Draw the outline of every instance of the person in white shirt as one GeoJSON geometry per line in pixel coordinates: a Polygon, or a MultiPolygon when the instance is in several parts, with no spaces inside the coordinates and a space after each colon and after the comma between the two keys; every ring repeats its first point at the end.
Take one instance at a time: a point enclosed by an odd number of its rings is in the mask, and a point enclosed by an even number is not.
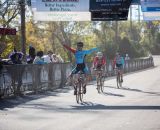
{"type": "Polygon", "coordinates": [[[126,60],[130,60],[130,58],[128,54],[126,54],[125,59],[126,60]]]}
{"type": "Polygon", "coordinates": [[[52,61],[52,58],[51,57],[53,53],[52,51],[48,51],[47,55],[45,55],[42,57],[44,60],[44,62],[49,63],[53,62],[52,61]]]}

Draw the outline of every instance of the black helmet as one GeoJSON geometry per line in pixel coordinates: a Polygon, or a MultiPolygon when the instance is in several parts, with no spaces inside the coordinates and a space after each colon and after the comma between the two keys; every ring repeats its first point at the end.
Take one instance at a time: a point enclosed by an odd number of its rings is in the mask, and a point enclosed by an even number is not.
{"type": "Polygon", "coordinates": [[[77,46],[82,46],[83,48],[83,42],[79,42],[78,41],[77,46]]]}

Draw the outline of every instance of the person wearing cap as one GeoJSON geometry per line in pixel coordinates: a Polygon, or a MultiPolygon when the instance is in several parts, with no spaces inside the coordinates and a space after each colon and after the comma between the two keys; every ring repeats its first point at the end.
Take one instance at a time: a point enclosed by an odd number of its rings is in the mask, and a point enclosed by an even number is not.
{"type": "MultiPolygon", "coordinates": [[[[89,50],[83,50],[84,43],[82,42],[77,42],[77,47],[76,49],[72,48],[71,48],[65,44],[63,44],[63,46],[74,54],[75,58],[76,66],[72,71],[70,76],[68,77],[71,77],[70,80],[71,78],[71,83],[72,81],[72,75],[75,74],[76,74],[80,71],[81,71],[85,74],[87,74],[88,71],[85,63],[85,59],[86,55],[91,54],[93,52],[98,50],[97,48],[93,48],[89,50]]],[[[86,92],[86,85],[85,83],[84,90],[84,95],[86,92]]],[[[75,88],[74,94],[76,94],[76,90],[75,88]]]]}

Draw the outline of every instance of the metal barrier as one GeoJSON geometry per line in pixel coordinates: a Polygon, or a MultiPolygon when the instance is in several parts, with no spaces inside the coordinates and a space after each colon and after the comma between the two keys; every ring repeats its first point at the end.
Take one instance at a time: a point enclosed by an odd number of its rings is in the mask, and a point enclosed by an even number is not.
{"type": "MultiPolygon", "coordinates": [[[[14,96],[19,95],[30,92],[32,92],[36,93],[40,91],[51,90],[62,87],[64,86],[66,79],[66,78],[72,70],[71,65],[70,63],[59,63],[61,64],[49,63],[51,64],[39,65],[32,64],[14,65],[5,65],[1,71],[0,74],[0,97],[8,97],[14,95],[14,96]]],[[[153,59],[151,58],[147,58],[143,59],[139,59],[131,60],[125,62],[124,71],[126,73],[144,69],[154,66],[153,59]]],[[[106,72],[108,76],[113,76],[116,74],[115,73],[112,67],[112,63],[110,60],[106,66],[106,72]]],[[[92,63],[87,63],[89,69],[92,63]]]]}

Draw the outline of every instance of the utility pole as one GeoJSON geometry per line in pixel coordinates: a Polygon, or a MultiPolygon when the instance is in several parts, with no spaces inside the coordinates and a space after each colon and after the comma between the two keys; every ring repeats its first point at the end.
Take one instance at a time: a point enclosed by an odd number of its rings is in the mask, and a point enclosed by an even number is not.
{"type": "Polygon", "coordinates": [[[140,2],[138,5],[138,22],[140,26],[140,2]]]}
{"type": "Polygon", "coordinates": [[[132,38],[132,5],[130,5],[130,30],[131,40],[132,38]]]}
{"type": "Polygon", "coordinates": [[[118,42],[118,21],[116,19],[115,24],[115,38],[117,44],[118,42]]]}
{"type": "Polygon", "coordinates": [[[21,0],[19,1],[20,7],[21,21],[21,45],[22,47],[21,48],[24,55],[26,55],[26,37],[25,28],[26,30],[25,25],[25,0],[21,0]]]}

